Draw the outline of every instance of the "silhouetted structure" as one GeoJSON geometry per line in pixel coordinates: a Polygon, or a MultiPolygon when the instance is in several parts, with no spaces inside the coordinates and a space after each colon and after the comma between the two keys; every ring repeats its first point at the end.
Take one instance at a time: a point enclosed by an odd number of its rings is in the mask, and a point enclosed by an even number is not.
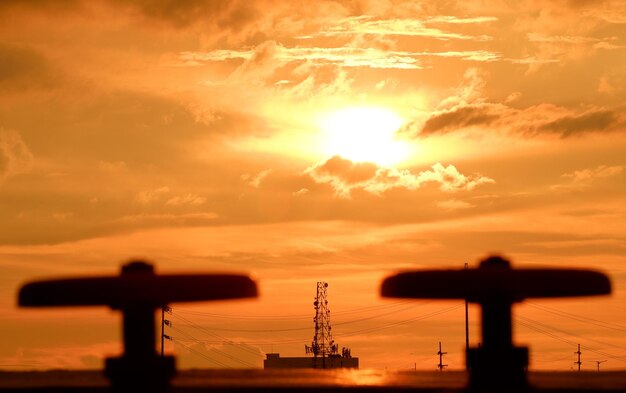
{"type": "Polygon", "coordinates": [[[444,368],[448,366],[447,364],[443,364],[443,355],[447,354],[447,352],[442,352],[442,349],[441,342],[439,342],[439,350],[437,353],[439,356],[439,362],[437,366],[439,370],[439,371],[443,371],[444,368]]]}
{"type": "Polygon", "coordinates": [[[256,283],[246,276],[229,274],[181,275],[156,275],[152,265],[142,261],[134,261],[122,266],[121,276],[54,280],[29,283],[22,287],[19,293],[19,305],[30,307],[69,306],[89,306],[106,305],[122,312],[124,352],[121,357],[106,359],[105,372],[115,390],[139,392],[160,392],[169,390],[169,382],[175,371],[175,362],[172,356],[158,356],[155,349],[155,310],[166,307],[168,303],[241,298],[257,296],[256,283]]]}
{"type": "Polygon", "coordinates": [[[305,350],[306,354],[313,354],[313,357],[291,357],[281,358],[279,353],[267,353],[264,362],[264,369],[279,368],[320,368],[324,369],[333,368],[358,368],[359,359],[352,357],[350,348],[342,348],[341,356],[338,352],[338,344],[335,343],[332,337],[332,327],[330,321],[330,310],[328,306],[327,293],[328,283],[324,282],[317,282],[316,296],[313,303],[315,309],[314,324],[314,335],[311,346],[305,345],[305,350]]]}
{"type": "Polygon", "coordinates": [[[610,282],[604,274],[595,271],[566,269],[512,269],[509,261],[497,256],[492,256],[482,261],[477,269],[445,270],[429,270],[401,273],[384,280],[381,291],[383,296],[408,298],[462,299],[480,304],[482,313],[482,346],[470,349],[467,355],[467,361],[470,367],[470,389],[524,389],[528,386],[525,371],[528,364],[528,348],[513,346],[511,309],[513,304],[532,297],[560,297],[607,294],[611,291],[610,282]]]}
{"type": "Polygon", "coordinates": [[[581,363],[582,365],[581,358],[581,353],[582,355],[580,344],[578,344],[578,350],[573,354],[577,354],[577,361],[573,363],[576,364],[578,368],[577,371],[581,372],[581,363]]]}

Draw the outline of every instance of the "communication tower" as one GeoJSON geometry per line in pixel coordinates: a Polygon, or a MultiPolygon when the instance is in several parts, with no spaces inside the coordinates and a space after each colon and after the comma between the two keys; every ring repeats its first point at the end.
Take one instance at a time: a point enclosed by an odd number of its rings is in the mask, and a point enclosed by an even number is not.
{"type": "Polygon", "coordinates": [[[312,353],[314,356],[314,368],[327,368],[327,362],[328,358],[338,356],[338,346],[334,341],[332,337],[332,331],[330,320],[330,310],[328,306],[327,293],[328,283],[324,282],[317,282],[317,289],[315,299],[313,303],[315,310],[314,325],[315,323],[315,332],[311,346],[305,346],[306,354],[312,353]]]}

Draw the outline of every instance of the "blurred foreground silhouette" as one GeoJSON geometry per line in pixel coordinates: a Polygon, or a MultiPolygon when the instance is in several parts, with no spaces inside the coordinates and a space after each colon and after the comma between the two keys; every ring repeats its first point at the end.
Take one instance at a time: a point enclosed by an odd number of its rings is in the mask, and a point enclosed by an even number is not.
{"type": "MultiPolygon", "coordinates": [[[[573,269],[513,269],[509,261],[494,255],[480,262],[479,268],[454,270],[424,270],[399,273],[384,280],[381,291],[383,297],[443,299],[463,299],[481,306],[482,346],[469,349],[466,358],[469,368],[469,376],[464,372],[428,373],[390,373],[367,370],[278,370],[274,371],[252,370],[215,370],[183,372],[178,382],[170,383],[176,372],[174,357],[160,357],[155,350],[155,310],[176,302],[245,298],[257,296],[256,283],[247,276],[238,274],[156,275],[151,264],[139,260],[124,265],[119,276],[38,281],[23,285],[18,296],[18,304],[23,307],[88,306],[105,305],[122,312],[124,352],[121,357],[107,359],[104,374],[108,380],[86,372],[75,372],[73,377],[91,375],[90,382],[73,380],[62,372],[47,373],[50,383],[0,383],[0,391],[45,392],[69,391],[84,392],[198,392],[202,391],[221,392],[274,392],[395,391],[444,392],[575,391],[580,392],[605,391],[626,392],[625,373],[602,373],[615,376],[624,383],[585,385],[584,373],[559,382],[558,378],[541,382],[543,388],[535,387],[534,382],[542,379],[527,373],[528,348],[513,346],[511,306],[528,298],[565,297],[610,294],[611,286],[608,277],[598,271],[573,269]],[[185,382],[184,375],[195,380],[185,382]]],[[[19,377],[20,373],[0,373],[0,381],[19,377]]],[[[30,373],[31,377],[46,374],[30,373]]]]}

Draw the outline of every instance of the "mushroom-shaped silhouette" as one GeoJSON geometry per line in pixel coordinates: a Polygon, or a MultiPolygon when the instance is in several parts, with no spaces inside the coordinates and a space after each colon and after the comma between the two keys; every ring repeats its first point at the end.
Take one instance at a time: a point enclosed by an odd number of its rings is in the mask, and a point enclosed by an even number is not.
{"type": "Polygon", "coordinates": [[[481,306],[482,347],[469,349],[466,360],[471,371],[470,378],[470,388],[524,389],[528,386],[525,371],[528,364],[528,349],[524,347],[514,347],[512,340],[512,326],[511,309],[513,304],[528,298],[549,298],[609,294],[611,290],[610,282],[607,276],[597,271],[574,269],[512,269],[509,261],[497,256],[492,256],[480,262],[478,269],[436,270],[428,270],[405,272],[386,278],[382,284],[381,293],[383,297],[445,299],[465,299],[481,306]]]}
{"type": "Polygon", "coordinates": [[[18,300],[19,306],[28,307],[73,306],[92,306],[105,305],[122,312],[123,318],[123,330],[124,352],[121,357],[106,359],[105,373],[111,381],[113,387],[122,391],[165,391],[169,389],[169,382],[175,371],[174,357],[159,357],[155,350],[155,310],[174,302],[184,302],[257,297],[257,284],[247,276],[238,274],[204,274],[156,275],[152,265],[142,261],[132,261],[122,267],[121,275],[104,277],[59,279],[32,282],[25,285],[19,291],[18,300]]]}

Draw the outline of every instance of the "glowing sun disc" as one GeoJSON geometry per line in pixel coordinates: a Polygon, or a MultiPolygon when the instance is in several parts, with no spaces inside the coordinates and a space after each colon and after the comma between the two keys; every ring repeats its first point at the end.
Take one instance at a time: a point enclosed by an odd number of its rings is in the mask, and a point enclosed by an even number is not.
{"type": "Polygon", "coordinates": [[[402,118],[394,112],[388,109],[367,107],[356,107],[339,110],[331,113],[322,119],[321,127],[325,134],[323,145],[324,153],[328,155],[338,155],[356,162],[371,162],[381,165],[387,166],[395,164],[407,158],[409,151],[409,143],[395,139],[395,133],[404,122],[402,118]]]}

